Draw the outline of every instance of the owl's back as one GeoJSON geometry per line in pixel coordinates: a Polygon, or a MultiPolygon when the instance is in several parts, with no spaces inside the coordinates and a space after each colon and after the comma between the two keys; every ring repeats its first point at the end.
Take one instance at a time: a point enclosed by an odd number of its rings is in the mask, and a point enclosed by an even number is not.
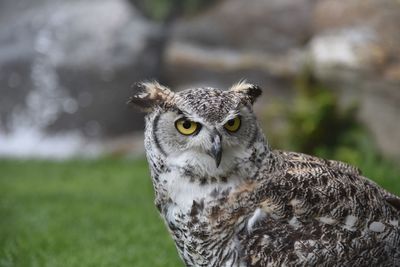
{"type": "Polygon", "coordinates": [[[265,166],[260,172],[257,179],[260,184],[254,193],[254,201],[259,202],[259,211],[254,213],[251,226],[242,231],[239,235],[248,266],[279,266],[283,265],[316,266],[400,266],[400,199],[384,190],[362,176],[359,170],[350,165],[341,162],[325,160],[299,153],[278,151],[272,151],[276,168],[271,172],[270,167],[265,166]]]}

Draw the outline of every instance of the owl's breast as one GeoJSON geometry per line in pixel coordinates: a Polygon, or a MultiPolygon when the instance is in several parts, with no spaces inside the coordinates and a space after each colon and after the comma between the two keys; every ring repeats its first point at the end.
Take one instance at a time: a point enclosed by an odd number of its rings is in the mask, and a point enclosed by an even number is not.
{"type": "Polygon", "coordinates": [[[200,184],[191,180],[180,172],[173,171],[160,175],[159,180],[164,186],[166,194],[162,203],[161,213],[169,228],[181,257],[185,261],[188,266],[224,266],[238,261],[239,257],[238,249],[239,243],[236,237],[236,229],[242,228],[246,214],[242,214],[241,218],[236,217],[234,221],[225,221],[229,214],[224,214],[225,209],[220,209],[222,203],[230,197],[235,190],[239,187],[240,181],[237,177],[232,177],[224,183],[216,183],[200,184]]]}
{"type": "Polygon", "coordinates": [[[193,201],[190,210],[186,211],[182,211],[178,206],[173,203],[168,204],[164,218],[168,226],[180,255],[188,266],[241,266],[239,256],[240,252],[239,241],[237,238],[235,229],[242,229],[245,224],[244,220],[237,220],[238,225],[233,226],[215,218],[212,213],[216,210],[217,206],[208,203],[193,201]]]}

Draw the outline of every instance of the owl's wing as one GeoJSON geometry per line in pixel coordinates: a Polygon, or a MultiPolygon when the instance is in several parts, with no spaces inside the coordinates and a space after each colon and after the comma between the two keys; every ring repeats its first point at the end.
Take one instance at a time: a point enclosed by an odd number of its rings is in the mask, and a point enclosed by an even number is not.
{"type": "Polygon", "coordinates": [[[313,265],[332,266],[400,266],[400,198],[384,190],[371,181],[361,175],[358,169],[342,162],[325,160],[299,153],[274,151],[274,163],[279,167],[273,172],[260,170],[258,179],[259,184],[253,195],[252,201],[258,203],[258,209],[249,219],[246,229],[242,230],[239,236],[249,266],[313,265]]]}
{"type": "MultiPolygon", "coordinates": [[[[385,190],[377,185],[377,184],[366,178],[363,177],[359,179],[363,179],[365,183],[366,182],[377,188],[378,192],[382,194],[383,198],[388,204],[393,206],[396,210],[400,211],[400,197],[397,196],[385,190]]],[[[361,171],[357,168],[349,164],[338,161],[332,160],[328,160],[327,162],[328,166],[340,172],[346,173],[353,176],[360,177],[361,175],[361,171]]]]}

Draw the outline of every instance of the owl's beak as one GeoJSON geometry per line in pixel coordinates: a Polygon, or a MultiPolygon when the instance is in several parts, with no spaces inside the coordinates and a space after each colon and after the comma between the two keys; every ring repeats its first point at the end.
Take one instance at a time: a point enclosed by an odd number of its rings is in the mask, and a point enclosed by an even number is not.
{"type": "Polygon", "coordinates": [[[221,162],[222,154],[221,134],[217,133],[216,134],[212,136],[212,146],[209,154],[213,157],[216,163],[216,167],[218,168],[221,162]]]}

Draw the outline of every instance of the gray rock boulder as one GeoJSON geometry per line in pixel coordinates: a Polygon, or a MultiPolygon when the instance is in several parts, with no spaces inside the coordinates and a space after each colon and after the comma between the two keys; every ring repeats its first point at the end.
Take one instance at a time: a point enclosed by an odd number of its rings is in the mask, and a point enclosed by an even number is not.
{"type": "Polygon", "coordinates": [[[216,48],[246,50],[254,50],[267,52],[282,53],[286,52],[290,49],[303,45],[308,39],[311,33],[313,2],[312,0],[271,0],[267,1],[261,0],[246,1],[236,0],[228,0],[226,1],[220,1],[217,5],[206,12],[189,20],[185,20],[178,24],[175,30],[175,39],[183,42],[194,43],[208,47],[216,48]]]}
{"type": "Polygon", "coordinates": [[[173,31],[171,41],[166,52],[166,76],[172,85],[176,85],[175,81],[186,84],[192,82],[199,83],[220,84],[226,86],[242,78],[249,78],[254,82],[265,83],[281,83],[283,77],[292,75],[297,70],[298,49],[309,40],[312,29],[312,18],[311,14],[314,0],[275,0],[269,1],[257,0],[253,1],[227,0],[218,2],[218,4],[204,12],[192,18],[184,18],[177,23],[173,31]],[[273,80],[277,77],[279,81],[273,80]]]}

